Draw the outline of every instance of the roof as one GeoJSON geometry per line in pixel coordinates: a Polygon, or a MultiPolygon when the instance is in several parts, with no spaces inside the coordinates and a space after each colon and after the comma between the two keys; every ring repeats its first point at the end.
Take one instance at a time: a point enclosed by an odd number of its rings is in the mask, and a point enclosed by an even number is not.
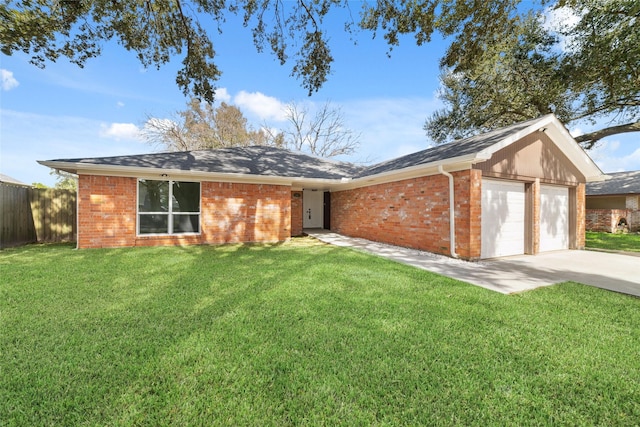
{"type": "Polygon", "coordinates": [[[588,183],[586,186],[586,196],[609,195],[638,194],[640,195],[640,171],[631,171],[629,172],[610,173],[606,175],[609,177],[606,181],[588,183]]]}
{"type": "Polygon", "coordinates": [[[519,123],[482,134],[430,148],[371,166],[364,171],[360,176],[369,176],[377,174],[416,166],[426,164],[477,154],[490,147],[501,142],[506,138],[523,130],[540,120],[539,118],[519,123]]]}
{"type": "Polygon", "coordinates": [[[126,176],[155,175],[166,176],[170,175],[217,180],[245,182],[275,183],[304,186],[320,184],[333,188],[385,182],[436,173],[440,170],[454,171],[468,168],[474,164],[488,160],[497,151],[534,132],[544,131],[589,181],[602,180],[604,175],[554,115],[550,114],[479,135],[424,150],[367,167],[344,162],[337,162],[279,148],[262,146],[242,147],[110,157],[63,159],[39,162],[43,165],[73,173],[108,173],[126,176]]]}
{"type": "Polygon", "coordinates": [[[0,173],[0,182],[3,183],[15,185],[30,187],[30,185],[22,182],[7,175],[3,174],[0,173]]]}
{"type": "Polygon", "coordinates": [[[76,170],[82,167],[101,166],[123,167],[196,172],[252,175],[297,178],[303,177],[321,179],[339,179],[359,174],[363,168],[350,163],[333,161],[312,156],[302,153],[274,147],[264,146],[252,146],[202,150],[108,157],[65,159],[53,160],[48,163],[75,165],[76,170]]]}

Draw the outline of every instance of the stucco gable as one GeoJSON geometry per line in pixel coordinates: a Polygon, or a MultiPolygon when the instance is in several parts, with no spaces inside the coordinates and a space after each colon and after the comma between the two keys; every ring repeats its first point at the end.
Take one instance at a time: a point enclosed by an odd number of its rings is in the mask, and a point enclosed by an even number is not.
{"type": "Polygon", "coordinates": [[[534,132],[509,145],[495,152],[489,160],[474,165],[475,169],[482,170],[484,176],[500,177],[510,179],[520,179],[529,180],[537,178],[543,182],[556,184],[571,185],[586,181],[585,177],[580,171],[567,157],[563,152],[549,137],[545,132],[534,132]]]}

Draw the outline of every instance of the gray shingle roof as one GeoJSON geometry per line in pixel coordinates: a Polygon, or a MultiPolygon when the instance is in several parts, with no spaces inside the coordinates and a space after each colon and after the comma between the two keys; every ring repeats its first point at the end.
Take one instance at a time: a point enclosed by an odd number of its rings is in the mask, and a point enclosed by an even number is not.
{"type": "Polygon", "coordinates": [[[640,171],[632,171],[630,172],[611,173],[606,175],[612,177],[604,181],[587,183],[586,188],[586,195],[608,195],[631,194],[640,194],[640,171]]]}
{"type": "Polygon", "coordinates": [[[377,174],[444,160],[456,157],[477,153],[491,146],[500,142],[511,135],[525,129],[540,120],[540,118],[536,118],[478,135],[449,143],[437,146],[374,165],[363,171],[360,177],[370,176],[377,174]]]}
{"type": "Polygon", "coordinates": [[[31,187],[29,186],[31,185],[22,182],[16,179],[4,174],[0,174],[0,182],[8,184],[31,187]]]}
{"type": "Polygon", "coordinates": [[[273,147],[259,146],[253,146],[179,152],[155,153],[150,154],[92,158],[64,159],[53,160],[53,162],[75,163],[88,166],[94,165],[131,167],[216,173],[245,174],[296,178],[300,177],[320,179],[338,179],[357,175],[364,168],[349,163],[333,161],[314,157],[306,154],[273,147]]]}
{"type": "MultiPolygon", "coordinates": [[[[472,157],[487,149],[490,156],[491,147],[503,142],[508,143],[509,138],[515,138],[521,131],[534,128],[540,123],[550,123],[557,128],[557,120],[552,115],[548,115],[447,144],[437,146],[367,167],[324,159],[302,153],[274,147],[257,146],[249,147],[235,147],[219,149],[94,158],[60,159],[41,163],[51,167],[75,172],[92,166],[134,168],[147,168],[164,170],[227,174],[237,174],[270,177],[339,180],[344,178],[359,179],[422,165],[444,163],[450,159],[453,164],[463,156],[472,157]]],[[[590,173],[598,175],[601,173],[595,164],[586,162],[586,167],[590,173]]]]}

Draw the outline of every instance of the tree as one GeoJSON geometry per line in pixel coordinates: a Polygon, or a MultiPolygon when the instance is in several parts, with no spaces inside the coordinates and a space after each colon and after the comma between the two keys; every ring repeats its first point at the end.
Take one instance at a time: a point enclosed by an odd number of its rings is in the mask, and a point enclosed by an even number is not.
{"type": "Polygon", "coordinates": [[[311,93],[322,85],[330,71],[331,56],[322,27],[323,19],[332,7],[340,5],[340,1],[332,0],[286,2],[282,1],[232,0],[228,2],[215,0],[150,0],[146,1],[76,0],[52,1],[48,0],[18,1],[7,0],[0,4],[0,43],[3,53],[9,55],[16,51],[22,51],[31,55],[33,64],[43,67],[47,60],[54,61],[65,56],[82,67],[88,59],[101,54],[102,45],[113,38],[126,49],[135,52],[143,65],[160,67],[168,62],[172,56],[183,56],[182,67],[175,78],[183,92],[213,102],[215,83],[222,74],[214,62],[215,52],[211,37],[206,30],[210,23],[201,24],[201,20],[213,20],[219,34],[227,14],[243,14],[243,26],[251,28],[255,46],[261,51],[268,45],[283,65],[291,55],[289,41],[301,41],[298,51],[293,54],[295,62],[291,74],[302,79],[304,87],[311,93]]]}
{"type": "Polygon", "coordinates": [[[460,138],[549,113],[554,113],[565,123],[595,122],[600,119],[606,119],[609,125],[575,138],[586,148],[592,148],[601,138],[619,133],[640,131],[640,20],[640,4],[632,1],[578,1],[568,0],[557,3],[555,12],[569,13],[578,19],[578,24],[555,31],[543,25],[544,15],[539,12],[517,17],[510,33],[484,38],[482,53],[459,52],[459,57],[451,53],[443,59],[440,96],[446,106],[427,119],[425,126],[428,136],[439,142],[460,138]],[[562,39],[566,43],[562,50],[557,42],[562,39]]]}
{"type": "Polygon", "coordinates": [[[202,102],[193,97],[189,102],[186,110],[177,112],[175,120],[167,119],[148,118],[143,128],[143,136],[149,143],[160,146],[170,151],[180,151],[237,146],[264,145],[268,143],[267,134],[260,130],[254,130],[248,125],[247,120],[237,107],[222,102],[219,106],[214,108],[210,103],[202,102]]]}
{"type": "Polygon", "coordinates": [[[68,190],[77,191],[78,185],[78,179],[76,175],[64,171],[56,170],[51,169],[50,174],[56,177],[56,182],[54,186],[55,189],[61,189],[68,190]]]}
{"type": "Polygon", "coordinates": [[[287,106],[286,115],[290,127],[283,129],[274,128],[265,124],[260,130],[254,130],[238,108],[223,102],[217,107],[193,98],[188,102],[186,110],[177,112],[172,119],[148,118],[141,133],[148,143],[159,146],[170,151],[183,151],[238,146],[267,145],[303,151],[322,157],[332,157],[344,154],[352,154],[359,145],[358,140],[359,136],[345,126],[343,115],[339,108],[333,108],[328,101],[312,117],[308,108],[292,102],[287,106]]]}
{"type": "Polygon", "coordinates": [[[475,59],[475,63],[468,62],[457,71],[452,67],[443,67],[439,97],[445,104],[445,109],[437,111],[426,121],[425,129],[433,140],[440,142],[467,137],[471,135],[549,113],[556,109],[558,113],[568,113],[572,102],[564,84],[551,78],[559,75],[559,56],[553,49],[556,42],[555,38],[548,36],[538,23],[537,17],[530,15],[522,25],[514,26],[513,32],[507,37],[487,43],[481,56],[475,59]]]}
{"type": "MultiPolygon", "coordinates": [[[[348,0],[261,0],[149,0],[145,1],[75,0],[6,0],[0,3],[0,47],[5,55],[21,50],[31,55],[33,63],[41,67],[64,56],[81,66],[89,59],[100,54],[102,44],[114,39],[128,50],[135,52],[143,65],[161,67],[174,56],[182,56],[183,68],[177,72],[176,82],[183,92],[210,102],[214,101],[214,89],[221,72],[216,65],[212,37],[206,29],[212,27],[220,33],[229,14],[241,15],[244,27],[250,30],[258,52],[269,48],[282,64],[293,61],[291,72],[311,94],[322,86],[329,76],[333,60],[325,23],[334,10],[347,9],[345,29],[353,34],[356,27],[376,33],[381,32],[391,49],[400,43],[401,36],[413,35],[418,46],[428,42],[436,32],[452,41],[441,61],[445,76],[455,76],[443,81],[446,97],[465,96],[456,84],[447,88],[446,83],[465,78],[473,85],[484,69],[521,73],[545,66],[547,82],[536,81],[566,95],[540,105],[528,104],[528,111],[552,109],[565,122],[582,120],[593,121],[612,116],[616,124],[580,138],[588,147],[605,135],[639,130],[638,64],[640,60],[640,3],[636,0],[556,0],[552,10],[568,9],[578,17],[578,24],[545,35],[565,37],[571,41],[569,49],[559,54],[542,39],[540,44],[523,59],[536,62],[529,67],[509,69],[518,57],[506,58],[507,54],[520,51],[532,42],[527,33],[532,25],[531,14],[540,16],[542,8],[555,0],[412,0],[379,0],[361,3],[360,20],[355,22],[348,0]],[[497,46],[504,46],[504,61],[497,46]],[[564,116],[564,109],[574,111],[564,116]],[[493,61],[495,70],[488,66],[493,61]]],[[[440,122],[448,120],[453,133],[463,133],[471,128],[464,124],[457,126],[461,111],[449,114],[443,109],[432,118],[440,122]]],[[[494,126],[491,121],[472,120],[477,129],[494,126]]]]}
{"type": "Polygon", "coordinates": [[[330,73],[333,60],[324,21],[335,10],[347,10],[344,29],[354,34],[356,27],[376,32],[380,29],[391,47],[399,44],[399,34],[413,33],[419,45],[429,41],[435,30],[446,36],[457,35],[457,49],[476,49],[474,38],[487,32],[503,31],[508,24],[519,0],[489,0],[481,2],[464,0],[377,1],[360,3],[361,20],[356,22],[348,0],[261,0],[149,0],[145,1],[77,0],[6,0],[0,3],[0,44],[2,52],[9,55],[19,50],[31,55],[34,65],[44,67],[46,62],[65,57],[82,67],[88,59],[100,55],[103,43],[114,39],[126,49],[134,52],[145,67],[162,67],[174,56],[182,56],[182,69],[178,71],[176,82],[183,92],[210,102],[214,100],[215,84],[222,73],[215,64],[215,52],[212,39],[206,28],[212,28],[220,34],[229,14],[242,15],[243,25],[251,31],[258,52],[269,48],[282,64],[293,60],[292,75],[302,80],[302,85],[311,94],[323,85],[330,73]]]}
{"type": "Polygon", "coordinates": [[[292,103],[287,106],[286,116],[290,126],[282,132],[285,145],[289,148],[310,153],[317,156],[327,158],[343,155],[353,154],[359,146],[359,134],[346,127],[342,111],[331,106],[330,102],[326,102],[312,117],[308,107],[297,103],[292,103]]]}

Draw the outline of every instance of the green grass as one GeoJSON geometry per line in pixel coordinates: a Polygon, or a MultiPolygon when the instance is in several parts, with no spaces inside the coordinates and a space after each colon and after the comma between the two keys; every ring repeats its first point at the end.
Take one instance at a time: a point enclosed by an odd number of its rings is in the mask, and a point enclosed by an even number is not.
{"type": "Polygon", "coordinates": [[[593,232],[586,231],[586,247],[589,248],[610,250],[636,252],[640,252],[640,233],[617,234],[613,233],[593,232]]]}
{"type": "Polygon", "coordinates": [[[572,283],[507,296],[351,250],[312,243],[308,238],[280,245],[94,250],[74,250],[68,246],[36,246],[0,251],[0,424],[8,426],[250,425],[255,426],[320,425],[368,426],[373,425],[636,425],[640,419],[640,299],[572,283]]]}

